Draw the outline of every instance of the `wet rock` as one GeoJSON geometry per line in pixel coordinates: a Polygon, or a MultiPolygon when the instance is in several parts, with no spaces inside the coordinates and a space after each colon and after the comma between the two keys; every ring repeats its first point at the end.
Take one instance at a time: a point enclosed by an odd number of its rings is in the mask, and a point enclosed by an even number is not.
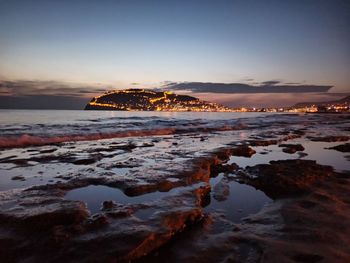
{"type": "Polygon", "coordinates": [[[271,161],[270,164],[262,164],[246,168],[246,172],[252,176],[248,179],[248,183],[265,192],[270,198],[278,198],[292,196],[298,194],[304,193],[309,191],[314,183],[321,180],[333,174],[333,168],[330,166],[325,166],[317,164],[316,161],[308,160],[284,160],[282,161],[271,161]]]}
{"type": "Polygon", "coordinates": [[[119,204],[113,201],[104,201],[102,205],[102,211],[107,213],[107,215],[114,218],[119,217],[126,217],[131,215],[134,211],[135,210],[131,207],[127,205],[125,205],[119,204]]]}
{"type": "Polygon", "coordinates": [[[213,191],[213,195],[214,199],[215,199],[220,202],[223,201],[225,201],[228,197],[230,193],[229,180],[228,182],[227,178],[223,178],[215,185],[213,191]]]}
{"type": "MultiPolygon", "coordinates": [[[[61,196],[64,192],[57,189],[57,185],[46,186],[47,190],[40,189],[24,191],[19,191],[15,193],[6,195],[0,195],[0,233],[9,233],[5,236],[1,234],[0,239],[1,244],[0,251],[3,260],[10,261],[56,262],[71,261],[90,262],[94,261],[111,262],[129,262],[140,258],[159,248],[174,238],[177,234],[198,223],[203,219],[203,212],[200,205],[208,194],[211,186],[205,186],[192,190],[186,191],[176,196],[170,196],[160,201],[155,202],[151,208],[157,211],[153,216],[142,220],[136,217],[130,216],[135,208],[128,206],[122,206],[108,201],[103,203],[103,212],[89,217],[85,205],[81,202],[62,200],[61,196]],[[8,204],[12,200],[22,200],[19,202],[8,204]]],[[[140,207],[136,209],[148,209],[140,207]]]]}
{"type": "Polygon", "coordinates": [[[283,135],[284,135],[282,138],[276,139],[261,140],[257,139],[253,140],[248,140],[247,143],[252,146],[264,146],[275,145],[283,141],[286,141],[298,138],[300,138],[305,133],[302,131],[292,131],[292,133],[289,131],[283,131],[276,134],[283,135]]]}
{"type": "Polygon", "coordinates": [[[298,151],[303,151],[306,149],[300,144],[280,144],[279,147],[283,147],[283,152],[291,154],[293,154],[298,151]]]}
{"type": "Polygon", "coordinates": [[[15,155],[10,155],[12,156],[3,157],[5,158],[0,158],[0,163],[5,163],[9,161],[14,158],[19,157],[15,155]]]}
{"type": "Polygon", "coordinates": [[[95,163],[97,160],[94,158],[86,158],[84,159],[79,159],[72,161],[73,164],[78,165],[87,165],[95,163]]]}
{"type": "Polygon", "coordinates": [[[106,165],[103,167],[109,169],[114,168],[128,168],[141,167],[144,162],[145,161],[141,159],[131,158],[125,161],[115,163],[115,164],[106,165]]]}
{"type": "Polygon", "coordinates": [[[282,141],[286,141],[296,139],[301,137],[301,135],[295,134],[290,134],[288,135],[283,137],[282,140],[282,141]]]}
{"type": "Polygon", "coordinates": [[[305,254],[299,254],[292,257],[293,260],[297,262],[314,263],[319,262],[323,260],[323,257],[319,255],[315,254],[309,254],[303,253],[305,254]]]}
{"type": "Polygon", "coordinates": [[[56,149],[58,148],[53,148],[51,149],[46,149],[38,151],[41,153],[51,153],[58,150],[56,149]]]}
{"type": "Polygon", "coordinates": [[[38,152],[38,149],[34,149],[36,148],[32,149],[27,149],[27,152],[38,152]]]}
{"type": "Polygon", "coordinates": [[[232,230],[232,231],[237,232],[241,230],[241,228],[236,225],[235,225],[232,230]]]}
{"type": "Polygon", "coordinates": [[[68,153],[60,155],[44,155],[32,157],[27,160],[30,161],[35,161],[41,163],[46,163],[54,161],[67,162],[71,162],[74,160],[73,156],[72,156],[68,153]]]}
{"type": "Polygon", "coordinates": [[[250,157],[256,153],[256,151],[250,147],[245,145],[241,145],[243,146],[239,146],[232,149],[232,155],[235,156],[250,157]]]}
{"type": "Polygon", "coordinates": [[[119,150],[114,147],[115,146],[109,146],[111,147],[106,148],[108,147],[101,147],[88,149],[88,151],[86,151],[90,153],[103,152],[113,152],[117,150],[119,150]]]}
{"type": "Polygon", "coordinates": [[[94,214],[94,215],[87,219],[84,223],[84,227],[85,227],[87,231],[96,230],[94,229],[99,229],[99,228],[107,226],[109,223],[107,216],[103,214],[94,214]]]}
{"type": "Polygon", "coordinates": [[[346,144],[338,145],[333,147],[327,148],[325,149],[332,149],[342,152],[350,152],[350,143],[344,143],[346,144]]]}
{"type": "Polygon", "coordinates": [[[33,162],[40,163],[47,163],[55,161],[63,163],[72,163],[76,162],[78,164],[82,164],[92,162],[93,159],[95,162],[103,157],[104,156],[98,153],[92,155],[91,157],[78,159],[72,154],[68,152],[63,154],[57,155],[45,155],[33,156],[26,159],[16,159],[10,158],[3,161],[4,162],[11,163],[22,166],[26,166],[32,164],[33,162]]]}
{"type": "Polygon", "coordinates": [[[59,179],[69,180],[73,178],[75,176],[71,173],[67,173],[69,174],[64,174],[55,176],[55,178],[61,178],[59,179]]]}
{"type": "Polygon", "coordinates": [[[28,197],[26,201],[26,205],[19,205],[6,210],[1,211],[0,216],[0,222],[4,225],[10,225],[27,232],[44,231],[58,225],[72,224],[80,222],[87,218],[88,214],[83,204],[79,202],[71,202],[62,200],[58,203],[53,200],[46,202],[45,197],[28,197]]]}
{"type": "MultiPolygon", "coordinates": [[[[87,151],[91,153],[102,152],[114,152],[119,150],[121,151],[125,151],[130,152],[134,149],[138,147],[137,145],[131,142],[129,143],[124,144],[115,142],[111,142],[108,147],[102,147],[92,148],[87,151]]],[[[138,146],[141,147],[143,146],[138,146]]]]}
{"type": "Polygon", "coordinates": [[[213,153],[214,158],[216,157],[220,163],[225,162],[227,162],[230,158],[232,154],[232,149],[226,148],[222,148],[217,150],[213,153]]]}
{"type": "Polygon", "coordinates": [[[300,159],[301,158],[308,156],[308,154],[303,152],[299,152],[297,153],[300,159]]]}
{"type": "Polygon", "coordinates": [[[211,168],[211,172],[210,176],[213,177],[214,177],[220,173],[225,173],[225,174],[234,172],[235,171],[239,169],[239,166],[237,164],[233,163],[231,164],[222,164],[212,165],[211,168]]]}
{"type": "Polygon", "coordinates": [[[302,136],[306,134],[305,129],[300,129],[298,130],[294,130],[293,133],[298,135],[302,136]]]}
{"type": "Polygon", "coordinates": [[[24,166],[28,165],[28,160],[22,159],[14,159],[16,160],[12,160],[12,164],[13,163],[20,166],[24,166]]]}
{"type": "Polygon", "coordinates": [[[145,143],[147,142],[144,143],[140,146],[138,147],[153,147],[154,145],[154,143],[145,143]]]}
{"type": "Polygon", "coordinates": [[[310,139],[311,141],[328,142],[333,142],[346,141],[350,139],[350,137],[348,136],[327,136],[323,137],[311,137],[310,139]]]}
{"type": "Polygon", "coordinates": [[[21,175],[16,175],[18,176],[14,176],[10,179],[12,180],[16,180],[25,181],[25,177],[21,175]]]}
{"type": "Polygon", "coordinates": [[[116,203],[114,201],[110,200],[111,201],[104,201],[102,205],[103,208],[101,209],[105,210],[109,210],[114,209],[112,208],[116,206],[116,203]]]}
{"type": "Polygon", "coordinates": [[[272,140],[258,140],[248,141],[251,146],[265,146],[274,145],[278,143],[278,140],[274,140],[274,139],[272,140]]]}

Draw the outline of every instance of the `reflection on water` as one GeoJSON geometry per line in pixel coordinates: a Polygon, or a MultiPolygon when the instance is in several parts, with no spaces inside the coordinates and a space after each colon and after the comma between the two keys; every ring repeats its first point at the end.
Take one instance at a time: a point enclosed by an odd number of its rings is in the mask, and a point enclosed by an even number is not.
{"type": "Polygon", "coordinates": [[[345,153],[341,152],[331,149],[324,149],[328,148],[345,143],[346,142],[334,142],[330,143],[326,142],[315,142],[309,141],[303,144],[306,150],[304,151],[309,155],[304,158],[310,160],[316,160],[320,164],[333,166],[335,170],[340,171],[350,171],[350,162],[345,157],[350,153],[345,153]]]}
{"type": "Polygon", "coordinates": [[[92,214],[97,213],[100,211],[103,202],[112,200],[120,204],[135,204],[148,202],[160,199],[165,196],[169,194],[168,192],[156,192],[148,193],[143,195],[130,197],[125,194],[120,189],[102,185],[91,185],[86,187],[78,188],[68,192],[65,197],[65,198],[69,200],[73,200],[82,201],[86,203],[88,208],[92,214]]]}
{"type": "Polygon", "coordinates": [[[230,159],[229,163],[235,163],[239,166],[243,168],[249,166],[253,166],[259,164],[267,164],[271,161],[294,159],[302,158],[306,160],[315,160],[319,164],[324,165],[328,165],[332,166],[337,171],[350,171],[350,162],[346,159],[347,153],[340,152],[332,149],[325,149],[339,145],[343,142],[321,142],[307,141],[298,139],[288,141],[288,143],[295,144],[302,144],[305,149],[302,153],[308,154],[305,156],[300,156],[297,152],[293,154],[289,154],[282,151],[283,148],[279,147],[276,145],[253,147],[257,153],[250,158],[233,156],[230,159]]]}
{"type": "MultiPolygon", "coordinates": [[[[91,214],[100,213],[103,202],[112,200],[120,204],[140,204],[159,200],[165,197],[177,194],[181,191],[187,189],[192,189],[202,184],[198,184],[193,187],[183,187],[175,188],[167,192],[160,192],[158,191],[137,196],[130,197],[125,194],[120,189],[102,185],[92,185],[85,187],[75,189],[70,191],[66,194],[65,199],[69,200],[82,201],[86,203],[88,208],[91,212],[91,214]]],[[[210,204],[204,210],[208,212],[213,212],[217,210],[224,210],[228,219],[234,222],[238,222],[243,218],[251,214],[257,213],[265,205],[272,201],[264,193],[250,186],[231,181],[232,182],[228,182],[229,189],[229,193],[226,200],[222,201],[215,200],[213,192],[211,195],[210,204]]],[[[142,219],[145,219],[152,215],[156,210],[152,208],[147,209],[141,209],[134,215],[142,219]]],[[[213,190],[218,182],[223,179],[222,173],[218,177],[210,179],[213,190]]]]}
{"type": "Polygon", "coordinates": [[[150,202],[157,201],[167,196],[173,196],[177,194],[181,191],[188,190],[192,190],[199,187],[204,185],[203,183],[199,183],[190,186],[173,188],[167,192],[163,192],[157,191],[136,196],[127,196],[124,192],[117,188],[101,185],[92,185],[75,189],[70,191],[66,194],[65,199],[69,200],[82,201],[86,203],[88,208],[92,214],[100,212],[100,210],[104,201],[114,201],[120,204],[140,204],[150,202]]]}
{"type": "MultiPolygon", "coordinates": [[[[254,214],[260,211],[264,205],[266,205],[273,200],[268,197],[261,191],[254,188],[254,187],[243,184],[238,183],[234,181],[227,182],[228,186],[228,194],[225,200],[215,198],[215,194],[216,193],[212,192],[209,205],[205,207],[205,211],[209,212],[213,212],[219,210],[224,211],[227,219],[231,220],[232,222],[239,223],[241,219],[249,215],[254,214]]],[[[222,174],[221,174],[215,178],[211,179],[211,183],[212,189],[215,189],[215,186],[221,182],[224,178],[222,174]]]]}
{"type": "Polygon", "coordinates": [[[187,119],[203,119],[208,120],[246,118],[252,118],[266,115],[266,113],[244,113],[222,112],[167,112],[129,111],[93,111],[71,110],[8,110],[0,109],[0,118],[2,121],[2,125],[8,124],[9,125],[18,125],[38,123],[39,124],[53,124],[62,123],[67,124],[72,123],[76,124],[96,122],[119,122],[126,119],[135,118],[145,119],[150,118],[164,118],[187,119]]]}
{"type": "Polygon", "coordinates": [[[276,160],[295,159],[299,157],[297,154],[288,154],[282,151],[282,148],[277,146],[278,145],[272,145],[265,147],[261,146],[257,147],[252,147],[257,153],[253,155],[249,158],[250,157],[242,157],[232,156],[230,159],[229,163],[235,163],[240,167],[244,168],[247,166],[253,166],[259,164],[263,164],[268,163],[272,160],[276,160]]]}

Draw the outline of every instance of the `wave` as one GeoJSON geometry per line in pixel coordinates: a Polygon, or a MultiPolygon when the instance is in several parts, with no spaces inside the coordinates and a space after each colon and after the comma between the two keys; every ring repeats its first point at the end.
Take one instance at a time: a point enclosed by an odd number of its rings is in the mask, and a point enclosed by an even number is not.
{"type": "Polygon", "coordinates": [[[102,122],[119,121],[117,122],[124,121],[129,121],[133,120],[136,121],[140,121],[144,122],[148,120],[164,119],[162,117],[156,116],[129,116],[125,117],[119,116],[117,117],[102,118],[88,119],[79,119],[76,121],[89,122],[102,122]]]}
{"type": "Polygon", "coordinates": [[[175,134],[196,133],[206,133],[218,131],[225,131],[236,130],[244,128],[245,126],[241,124],[233,126],[225,125],[218,127],[200,127],[178,128],[166,128],[152,129],[136,130],[132,130],[104,133],[80,134],[55,135],[53,136],[43,136],[27,134],[23,134],[16,136],[0,136],[0,149],[23,147],[35,146],[39,146],[57,144],[66,142],[85,141],[90,141],[104,139],[120,138],[131,137],[143,137],[148,136],[169,135],[175,134]]]}

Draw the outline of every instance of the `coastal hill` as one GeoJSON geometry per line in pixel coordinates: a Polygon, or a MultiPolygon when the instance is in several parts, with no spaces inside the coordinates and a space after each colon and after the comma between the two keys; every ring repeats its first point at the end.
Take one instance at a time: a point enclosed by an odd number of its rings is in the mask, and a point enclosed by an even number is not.
{"type": "Polygon", "coordinates": [[[157,91],[141,89],[127,89],[125,90],[116,90],[107,92],[99,96],[95,97],[85,106],[85,110],[109,110],[132,111],[229,111],[230,109],[221,105],[200,100],[194,97],[186,95],[177,95],[168,91],[157,91]]]}
{"type": "Polygon", "coordinates": [[[348,96],[341,99],[332,101],[310,102],[304,102],[295,104],[293,107],[294,108],[310,107],[313,106],[328,106],[341,104],[345,104],[350,105],[350,96],[348,96]]]}

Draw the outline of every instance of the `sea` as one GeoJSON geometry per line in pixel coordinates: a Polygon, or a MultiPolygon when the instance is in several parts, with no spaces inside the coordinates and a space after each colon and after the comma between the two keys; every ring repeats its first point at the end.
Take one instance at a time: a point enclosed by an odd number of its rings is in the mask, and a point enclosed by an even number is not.
{"type": "Polygon", "coordinates": [[[240,123],[241,120],[267,116],[267,113],[238,113],[216,112],[176,112],[106,111],[60,110],[0,110],[0,148],[20,147],[25,146],[43,145],[62,142],[105,139],[110,138],[144,136],[165,135],[182,133],[197,132],[204,132],[236,129],[240,123]]]}

